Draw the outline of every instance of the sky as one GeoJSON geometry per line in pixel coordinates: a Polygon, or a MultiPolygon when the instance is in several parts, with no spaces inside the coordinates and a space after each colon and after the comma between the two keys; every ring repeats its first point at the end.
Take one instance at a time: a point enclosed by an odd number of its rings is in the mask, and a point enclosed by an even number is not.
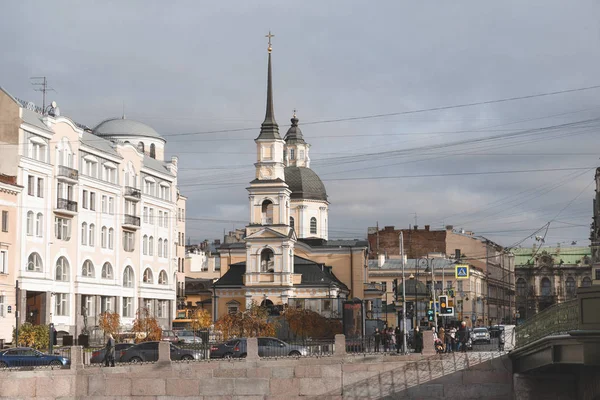
{"type": "Polygon", "coordinates": [[[223,237],[223,232],[245,226],[248,216],[247,183],[254,178],[255,143],[265,111],[267,51],[266,33],[272,30],[275,115],[283,137],[295,108],[311,152],[312,168],[323,179],[330,201],[330,238],[365,238],[368,227],[427,225],[436,230],[448,225],[475,232],[506,246],[532,246],[537,235],[548,245],[589,245],[595,170],[600,153],[600,88],[589,88],[600,85],[600,2],[588,0],[566,3],[562,0],[485,2],[479,1],[423,2],[391,0],[365,1],[159,1],[52,1],[4,2],[0,16],[0,34],[3,38],[0,66],[0,85],[15,96],[41,105],[41,93],[33,91],[30,76],[46,76],[52,89],[47,99],[56,100],[63,114],[92,128],[104,119],[125,115],[153,127],[167,139],[167,157],[179,156],[179,189],[187,198],[187,236],[194,242],[223,237]]]}

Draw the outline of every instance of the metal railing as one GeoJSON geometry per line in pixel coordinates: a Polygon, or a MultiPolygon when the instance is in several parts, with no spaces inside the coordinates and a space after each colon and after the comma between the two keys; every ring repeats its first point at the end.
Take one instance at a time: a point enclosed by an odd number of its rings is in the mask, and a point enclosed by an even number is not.
{"type": "Polygon", "coordinates": [[[516,347],[521,347],[540,339],[549,336],[564,334],[579,328],[579,316],[580,308],[578,299],[574,299],[561,303],[553,305],[543,310],[515,328],[516,347]]]}
{"type": "Polygon", "coordinates": [[[125,188],[124,195],[126,196],[133,197],[139,199],[141,198],[141,190],[133,187],[127,186],[125,188]]]}
{"type": "Polygon", "coordinates": [[[259,338],[259,357],[264,358],[289,358],[312,357],[323,357],[333,355],[334,349],[334,339],[291,340],[287,340],[283,342],[285,344],[271,343],[261,343],[261,340],[265,340],[259,338]]]}
{"type": "Polygon", "coordinates": [[[65,166],[60,165],[58,168],[58,176],[66,177],[73,180],[78,180],[78,170],[65,166]]]}
{"type": "Polygon", "coordinates": [[[124,216],[124,223],[125,225],[140,226],[140,217],[135,216],[126,214],[124,216]]]}
{"type": "Polygon", "coordinates": [[[77,202],[75,201],[61,198],[57,198],[57,209],[65,210],[73,212],[77,212],[77,202]]]}

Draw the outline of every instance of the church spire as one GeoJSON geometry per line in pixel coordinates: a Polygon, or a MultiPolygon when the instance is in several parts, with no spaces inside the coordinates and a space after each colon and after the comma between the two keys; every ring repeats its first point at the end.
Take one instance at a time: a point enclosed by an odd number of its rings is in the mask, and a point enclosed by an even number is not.
{"type": "Polygon", "coordinates": [[[264,36],[268,38],[268,68],[267,91],[266,113],[265,118],[261,126],[261,130],[257,140],[264,139],[272,139],[281,140],[278,125],[275,120],[274,113],[272,82],[271,51],[272,53],[271,38],[275,36],[269,31],[268,35],[264,36]]]}

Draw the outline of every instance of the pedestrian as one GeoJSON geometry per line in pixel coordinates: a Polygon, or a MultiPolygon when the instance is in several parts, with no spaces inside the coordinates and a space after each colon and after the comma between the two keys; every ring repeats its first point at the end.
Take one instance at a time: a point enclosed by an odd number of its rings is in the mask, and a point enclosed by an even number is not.
{"type": "Polygon", "coordinates": [[[401,347],[402,349],[403,344],[402,335],[403,337],[402,331],[400,328],[400,326],[397,326],[394,333],[395,334],[396,344],[397,353],[400,353],[401,347]]]}
{"type": "Polygon", "coordinates": [[[469,338],[469,332],[465,321],[463,321],[457,333],[461,353],[462,352],[466,352],[467,343],[469,338]]]}
{"type": "Polygon", "coordinates": [[[390,350],[392,353],[395,347],[396,349],[396,338],[394,334],[394,330],[392,326],[388,329],[388,333],[390,344],[390,350]]]}
{"type": "Polygon", "coordinates": [[[387,332],[387,327],[385,327],[382,332],[381,337],[382,342],[383,346],[384,352],[387,352],[389,347],[389,342],[387,332]]]}
{"type": "Polygon", "coordinates": [[[445,333],[445,329],[442,327],[440,327],[438,337],[441,343],[442,348],[442,352],[445,352],[446,350],[446,344],[445,333]]]}
{"type": "Polygon", "coordinates": [[[104,359],[105,365],[105,367],[109,367],[109,363],[111,367],[115,367],[115,340],[111,333],[109,335],[106,346],[106,350],[104,359]]]}
{"type": "Polygon", "coordinates": [[[381,343],[381,333],[378,328],[376,328],[374,333],[375,351],[375,352],[379,352],[380,345],[381,343]]]}
{"type": "Polygon", "coordinates": [[[457,350],[456,345],[457,347],[456,334],[457,331],[455,326],[452,326],[450,332],[451,351],[452,352],[456,351],[457,350]]]}
{"type": "Polygon", "coordinates": [[[415,329],[414,333],[415,347],[415,353],[422,353],[423,347],[423,335],[418,326],[415,329]]]}

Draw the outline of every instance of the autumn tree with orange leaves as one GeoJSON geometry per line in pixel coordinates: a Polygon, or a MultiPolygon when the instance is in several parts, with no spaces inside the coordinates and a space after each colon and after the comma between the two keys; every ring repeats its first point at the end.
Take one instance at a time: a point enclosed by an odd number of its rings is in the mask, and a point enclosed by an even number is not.
{"type": "Polygon", "coordinates": [[[220,318],[215,324],[215,328],[221,332],[226,340],[232,337],[247,337],[270,336],[274,336],[276,332],[276,327],[277,323],[272,321],[268,321],[269,311],[266,307],[262,307],[253,301],[247,310],[233,314],[227,314],[220,318]]]}
{"type": "Polygon", "coordinates": [[[136,335],[135,342],[156,341],[161,340],[162,334],[162,330],[159,325],[157,320],[150,312],[149,308],[140,308],[136,313],[136,317],[134,321],[132,330],[136,335]]]}
{"type": "Polygon", "coordinates": [[[105,335],[107,336],[112,334],[115,338],[120,330],[120,317],[118,313],[113,313],[108,311],[100,314],[99,327],[103,330],[105,335]]]}
{"type": "Polygon", "coordinates": [[[342,326],[339,320],[330,319],[323,316],[318,313],[311,310],[291,307],[288,307],[283,314],[283,318],[287,323],[291,331],[295,336],[297,338],[316,338],[320,339],[327,338],[333,338],[335,334],[342,333],[342,326]]]}

